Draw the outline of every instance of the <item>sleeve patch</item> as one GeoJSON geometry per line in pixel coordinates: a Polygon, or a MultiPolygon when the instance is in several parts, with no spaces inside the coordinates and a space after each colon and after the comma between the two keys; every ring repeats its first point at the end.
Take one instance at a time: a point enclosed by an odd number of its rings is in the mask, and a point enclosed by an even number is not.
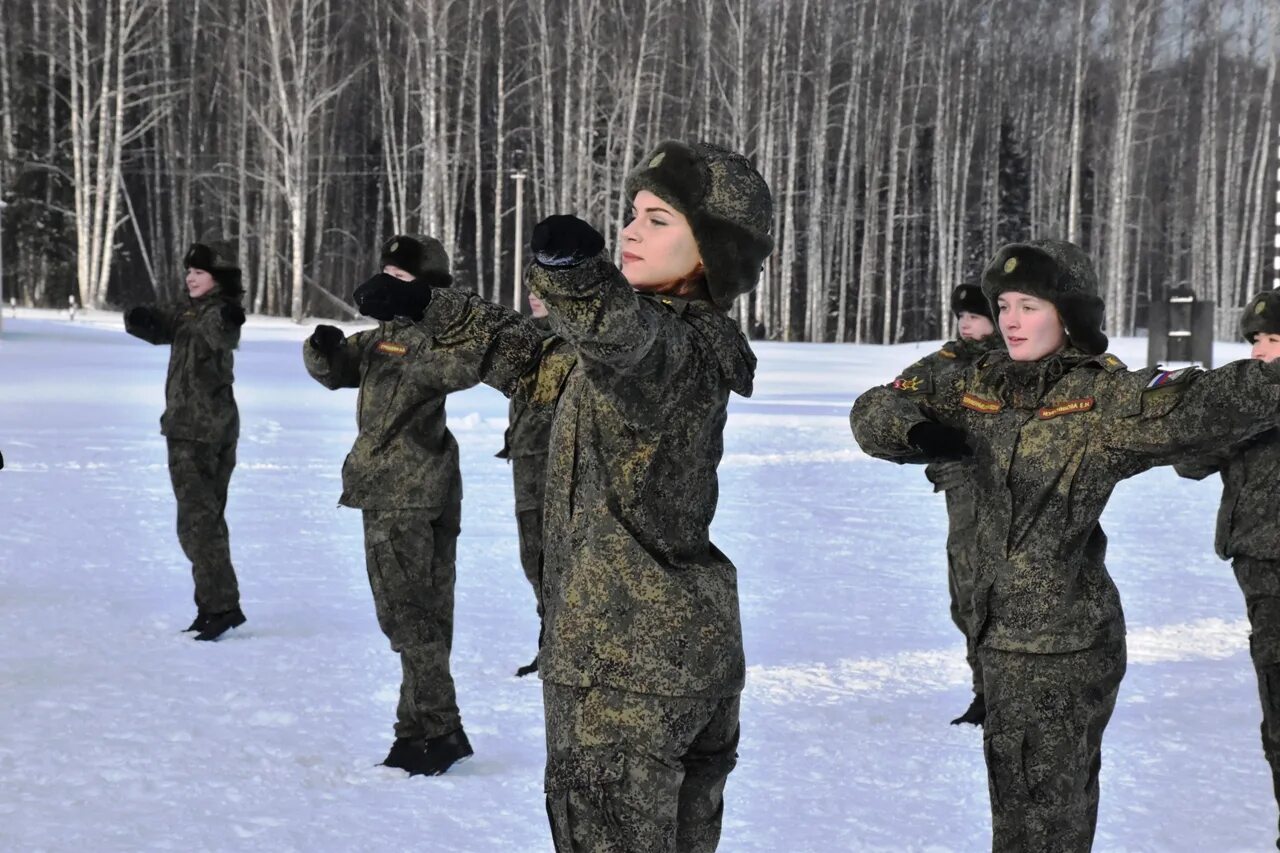
{"type": "Polygon", "coordinates": [[[1188,378],[1199,370],[1192,366],[1173,371],[1158,371],[1148,383],[1145,390],[1151,390],[1177,383],[1188,378]]]}
{"type": "Polygon", "coordinates": [[[376,346],[376,350],[381,353],[389,355],[400,356],[406,355],[408,351],[408,347],[404,345],[388,341],[379,341],[376,346]]]}
{"type": "Polygon", "coordinates": [[[953,352],[945,348],[939,350],[938,355],[944,358],[949,359],[956,359],[957,355],[953,352]]]}

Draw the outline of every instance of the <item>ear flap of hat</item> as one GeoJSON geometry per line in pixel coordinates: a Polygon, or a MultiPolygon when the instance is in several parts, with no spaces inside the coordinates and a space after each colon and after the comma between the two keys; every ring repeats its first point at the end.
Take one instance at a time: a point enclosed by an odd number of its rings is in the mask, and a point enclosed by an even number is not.
{"type": "Polygon", "coordinates": [[[1254,297],[1241,313],[1240,330],[1245,341],[1252,343],[1255,336],[1262,334],[1280,334],[1280,291],[1263,291],[1254,297]]]}
{"type": "Polygon", "coordinates": [[[1076,292],[1062,295],[1056,301],[1056,307],[1064,323],[1069,340],[1075,347],[1088,354],[1097,355],[1106,352],[1109,342],[1107,335],[1101,330],[1105,319],[1105,304],[1102,299],[1095,295],[1076,292]]]}
{"type": "Polygon", "coordinates": [[[763,265],[773,250],[773,238],[767,234],[752,233],[737,224],[699,210],[690,219],[691,229],[697,234],[711,300],[718,308],[725,309],[731,306],[735,298],[754,289],[759,279],[763,265]]]}

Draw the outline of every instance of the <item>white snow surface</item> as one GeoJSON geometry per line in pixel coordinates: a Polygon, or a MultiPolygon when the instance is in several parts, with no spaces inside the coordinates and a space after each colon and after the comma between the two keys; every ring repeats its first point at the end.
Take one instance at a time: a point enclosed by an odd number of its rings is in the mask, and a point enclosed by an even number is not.
{"type": "MultiPolygon", "coordinates": [[[[189,568],[178,546],[160,417],[168,350],[126,336],[117,313],[6,312],[0,347],[0,561],[0,851],[386,851],[548,851],[550,846],[541,790],[544,755],[540,683],[511,676],[534,653],[537,631],[532,595],[519,569],[509,467],[492,455],[501,447],[507,401],[485,386],[457,394],[447,403],[466,482],[452,661],[462,714],[477,755],[442,778],[413,778],[378,765],[390,742],[400,668],[377,627],[365,573],[359,512],[336,507],[341,462],[354,437],[355,391],[329,392],[306,376],[299,348],[312,326],[251,317],[235,364],[242,433],[227,515],[248,623],[216,644],[196,643],[180,631],[193,616],[189,568]]],[[[917,468],[871,460],[854,446],[846,419],[851,400],[937,345],[868,346],[760,343],[755,397],[731,401],[714,540],[738,565],[749,674],[743,701],[740,759],[727,790],[722,851],[975,851],[990,847],[988,800],[979,730],[947,725],[970,701],[961,638],[948,619],[944,553],[945,507],[917,468]]],[[[1105,742],[1097,851],[1272,850],[1277,812],[1258,736],[1260,712],[1241,597],[1229,567],[1211,551],[1219,482],[1190,483],[1161,468],[1120,485],[1103,520],[1110,539],[1109,566],[1126,604],[1131,662],[1105,742]]],[[[1133,366],[1145,364],[1145,340],[1120,339],[1112,349],[1133,366]]],[[[1243,344],[1218,344],[1218,363],[1247,354],[1243,344]]]]}

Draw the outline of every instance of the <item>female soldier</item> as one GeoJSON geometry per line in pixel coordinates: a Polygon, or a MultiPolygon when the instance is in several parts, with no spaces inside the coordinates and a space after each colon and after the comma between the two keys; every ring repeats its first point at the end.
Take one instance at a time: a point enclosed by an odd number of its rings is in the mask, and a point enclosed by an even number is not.
{"type": "MultiPolygon", "coordinates": [[[[1219,471],[1223,482],[1223,495],[1218,516],[1215,544],[1219,557],[1232,560],[1234,572],[1245,598],[1247,616],[1251,626],[1250,651],[1257,677],[1262,707],[1261,735],[1265,756],[1271,768],[1274,790],[1280,803],[1280,429],[1273,428],[1246,441],[1202,459],[1177,465],[1175,469],[1183,477],[1200,479],[1219,471]]],[[[1241,335],[1252,344],[1251,357],[1267,363],[1280,359],[1280,292],[1266,290],[1255,297],[1244,310],[1241,320],[1241,335]]]]}
{"type": "MultiPolygon", "coordinates": [[[[553,328],[570,345],[544,351],[540,332],[518,314],[459,291],[434,292],[422,325],[438,345],[468,352],[484,366],[485,381],[505,392],[527,394],[536,405],[556,400],[547,471],[542,586],[544,613],[539,662],[544,688],[548,755],[544,787],[556,850],[711,851],[719,844],[724,782],[735,763],[743,663],[735,567],[709,540],[729,392],[750,394],[756,359],[728,312],[735,297],[753,289],[771,246],[772,201],[767,185],[745,158],[712,145],[665,142],[626,181],[634,219],[622,230],[622,271],[604,254],[605,239],[586,223],[569,216],[550,217],[534,229],[530,287],[548,306],[553,328]]],[[[395,301],[398,287],[384,281],[377,287],[395,301]]]]}
{"type": "Polygon", "coordinates": [[[1002,247],[984,273],[984,291],[998,311],[999,326],[1009,350],[989,353],[967,370],[940,377],[927,370],[909,370],[888,386],[869,390],[856,401],[850,419],[857,442],[871,455],[897,462],[922,462],[974,455],[976,486],[986,498],[976,506],[980,567],[973,594],[975,627],[987,708],[984,742],[993,815],[993,850],[1088,851],[1096,825],[1101,736],[1111,714],[1126,662],[1123,619],[1118,593],[1104,566],[1106,538],[1097,522],[1115,485],[1124,478],[1271,427],[1280,408],[1280,368],[1255,361],[1236,362],[1214,371],[1128,371],[1116,357],[1104,354],[1107,340],[1100,328],[1104,312],[1090,260],[1072,243],[1044,240],[1002,247]]]}
{"type": "Polygon", "coordinates": [[[246,621],[240,606],[237,578],[231,561],[225,513],[229,480],[235,465],[239,426],[238,411],[232,390],[234,355],[246,316],[240,304],[244,292],[233,246],[225,242],[193,243],[184,259],[187,301],[173,306],[139,305],[125,311],[125,331],[150,343],[171,345],[161,429],[167,440],[169,469],[177,503],[177,529],[180,545],[192,564],[197,614],[187,631],[196,632],[195,640],[210,641],[246,621]]]}
{"type": "MultiPolygon", "coordinates": [[[[456,545],[460,529],[462,488],[457,443],[446,424],[446,394],[473,386],[480,380],[473,369],[433,350],[412,324],[412,310],[393,311],[385,304],[356,300],[361,313],[380,321],[378,327],[346,337],[336,326],[319,325],[302,349],[308,373],[328,389],[358,387],[358,436],[342,468],[343,492],[339,504],[363,510],[366,564],[379,624],[402,663],[402,678],[393,745],[383,763],[415,775],[439,775],[474,753],[462,725],[449,663],[452,643],[456,545]]],[[[447,253],[440,242],[428,236],[396,235],[382,247],[380,276],[403,285],[412,305],[424,306],[431,288],[447,288],[452,281],[447,253]]]]}
{"type": "MultiPolygon", "coordinates": [[[[973,641],[972,624],[973,620],[972,593],[976,567],[975,503],[978,499],[973,484],[971,460],[933,462],[926,467],[925,474],[937,491],[945,491],[948,516],[947,559],[951,617],[966,639],[966,657],[971,670],[974,697],[968,709],[950,723],[981,725],[985,719],[985,703],[980,665],[973,641]]],[[[954,289],[951,299],[952,311],[958,322],[958,337],[918,363],[920,369],[926,369],[939,376],[965,369],[986,353],[1003,345],[1002,338],[996,332],[989,303],[978,284],[961,284],[954,289]]]]}

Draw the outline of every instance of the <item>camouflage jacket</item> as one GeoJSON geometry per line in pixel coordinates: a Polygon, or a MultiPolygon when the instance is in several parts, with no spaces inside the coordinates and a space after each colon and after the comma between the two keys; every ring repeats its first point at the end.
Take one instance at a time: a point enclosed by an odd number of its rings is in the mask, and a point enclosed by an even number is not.
{"type": "MultiPolygon", "coordinates": [[[[497,457],[512,461],[515,490],[515,508],[517,512],[541,508],[543,501],[546,462],[555,401],[535,402],[527,394],[518,391],[511,396],[509,406],[509,423],[504,435],[504,445],[497,457]]],[[[549,320],[545,318],[530,318],[529,322],[544,332],[543,350],[552,350],[567,345],[560,337],[551,334],[549,320]]]]}
{"type": "Polygon", "coordinates": [[[303,345],[304,362],[310,375],[329,389],[358,387],[357,412],[358,435],[342,469],[342,505],[364,509],[393,509],[443,507],[462,496],[457,442],[446,426],[445,395],[470,387],[481,381],[478,368],[434,349],[412,322],[397,319],[347,337],[336,350],[325,356],[307,340],[303,345]]]}
{"type": "Polygon", "coordinates": [[[1280,561],[1280,430],[1273,429],[1233,446],[1193,461],[1178,464],[1175,469],[1181,476],[1200,480],[1214,473],[1220,473],[1223,484],[1223,495],[1217,519],[1215,548],[1220,558],[1229,559],[1239,556],[1262,560],[1280,561]]]}
{"type": "Polygon", "coordinates": [[[171,349],[165,388],[166,407],[161,419],[161,433],[170,438],[224,444],[236,442],[239,434],[239,415],[232,388],[234,380],[234,351],[240,340],[241,324],[225,322],[221,310],[228,301],[213,293],[201,299],[191,299],[174,306],[149,305],[155,324],[141,327],[130,323],[126,312],[126,332],[154,344],[170,344],[171,349]]]}
{"type": "Polygon", "coordinates": [[[1280,369],[1254,361],[1233,363],[1213,371],[1128,370],[1112,355],[1091,356],[1069,349],[1037,362],[1017,363],[1000,351],[985,356],[969,369],[937,378],[927,369],[908,370],[888,386],[870,389],[855,402],[850,417],[855,438],[866,453],[896,462],[928,462],[906,437],[910,428],[929,419],[963,430],[974,452],[975,482],[984,499],[976,508],[979,564],[974,596],[977,643],[995,649],[1033,653],[1060,653],[1094,647],[1124,635],[1124,624],[1118,593],[1104,565],[1106,540],[1098,520],[1117,482],[1160,464],[1171,464],[1274,426],[1280,409],[1280,369]]]}
{"type": "MultiPolygon", "coordinates": [[[[975,493],[972,481],[972,460],[929,463],[925,469],[925,475],[934,486],[935,492],[944,490],[949,520],[949,539],[964,537],[971,539],[975,516],[975,493]]],[[[977,341],[958,339],[944,343],[939,350],[919,360],[908,371],[928,371],[937,378],[954,371],[966,369],[984,354],[1004,346],[1001,336],[997,332],[977,341]]]]}
{"type": "Polygon", "coordinates": [[[521,391],[537,404],[556,403],[549,444],[544,520],[543,641],[539,657],[541,677],[560,684],[607,686],[634,692],[678,696],[729,696],[741,691],[744,669],[735,566],[708,539],[718,497],[717,465],[721,458],[729,392],[750,395],[756,359],[733,320],[707,303],[637,295],[607,257],[601,255],[570,269],[531,268],[530,285],[551,311],[552,327],[570,345],[543,350],[540,332],[514,312],[458,292],[436,292],[422,323],[437,342],[453,341],[480,360],[512,359],[512,371],[524,373],[521,391]]]}

